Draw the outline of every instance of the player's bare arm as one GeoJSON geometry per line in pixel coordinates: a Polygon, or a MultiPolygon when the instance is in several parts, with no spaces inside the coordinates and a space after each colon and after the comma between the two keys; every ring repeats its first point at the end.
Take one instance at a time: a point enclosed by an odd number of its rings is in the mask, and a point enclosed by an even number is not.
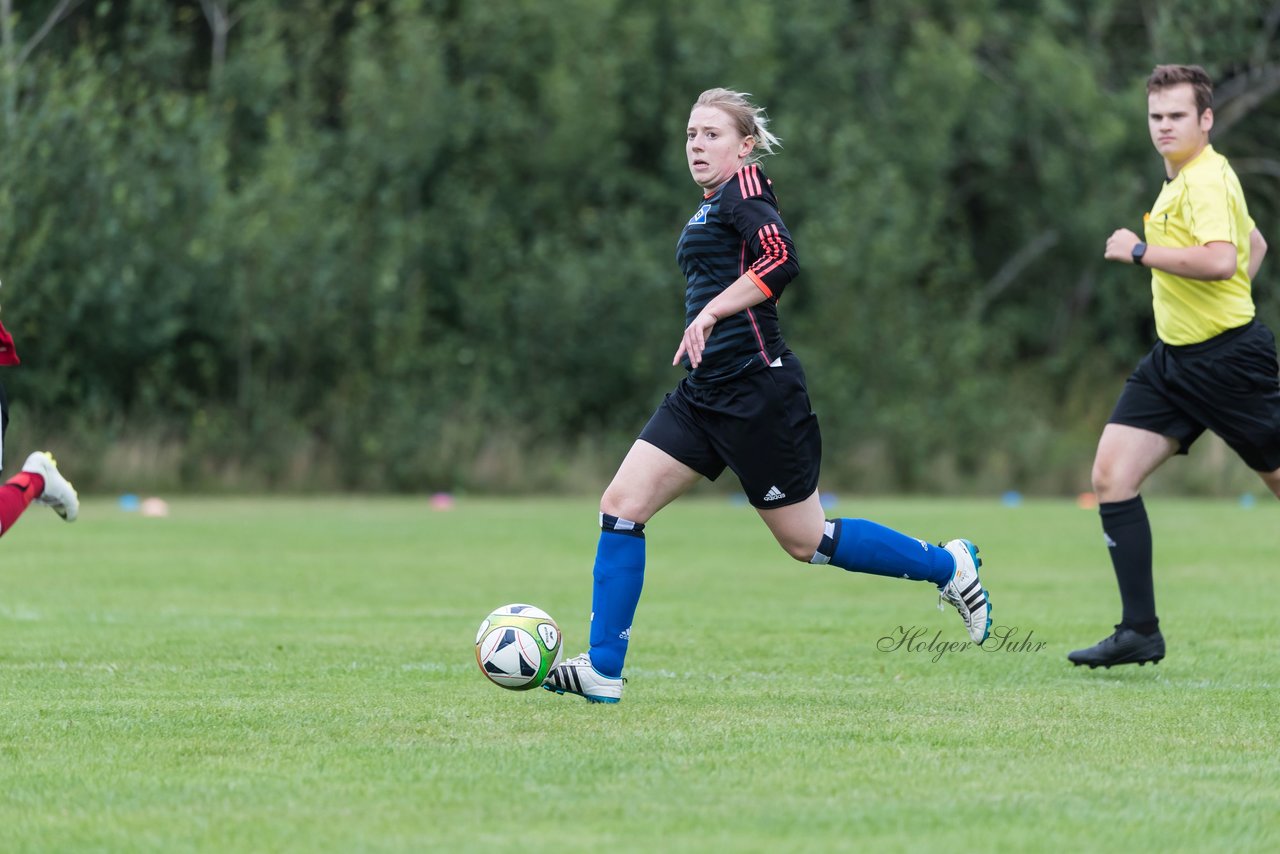
{"type": "MultiPolygon", "coordinates": [[[[1148,246],[1142,258],[1142,265],[1161,270],[1181,277],[1209,281],[1219,281],[1229,279],[1236,273],[1236,246],[1228,242],[1212,242],[1204,245],[1187,247],[1148,246]]],[[[1107,240],[1104,256],[1106,260],[1135,264],[1133,250],[1141,240],[1132,230],[1122,228],[1115,231],[1107,240]]]]}

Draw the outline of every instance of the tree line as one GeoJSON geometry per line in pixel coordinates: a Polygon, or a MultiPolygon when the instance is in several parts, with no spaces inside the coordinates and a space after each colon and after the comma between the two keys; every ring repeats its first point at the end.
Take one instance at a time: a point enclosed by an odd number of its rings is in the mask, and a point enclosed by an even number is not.
{"type": "MultiPolygon", "coordinates": [[[[15,416],[6,445],[57,444],[85,489],[596,490],[678,372],[669,363],[681,330],[683,281],[674,261],[674,241],[700,196],[683,163],[683,131],[692,99],[714,85],[750,91],[768,110],[784,148],[766,164],[803,265],[780,310],[789,343],[805,360],[825,439],[824,483],[846,490],[965,491],[1006,487],[1058,493],[1086,487],[1092,445],[1127,371],[1153,340],[1149,288],[1142,272],[1102,261],[1105,237],[1121,225],[1137,230],[1163,175],[1146,133],[1144,79],[1157,62],[1199,62],[1217,81],[1215,145],[1237,165],[1258,227],[1272,240],[1280,198],[1278,4],[1240,0],[1076,3],[1065,0],[738,3],[416,0],[101,0],[0,0],[0,276],[4,315],[25,365],[4,374],[15,416]]],[[[1280,305],[1268,263],[1254,288],[1262,317],[1280,324],[1280,305]]]]}

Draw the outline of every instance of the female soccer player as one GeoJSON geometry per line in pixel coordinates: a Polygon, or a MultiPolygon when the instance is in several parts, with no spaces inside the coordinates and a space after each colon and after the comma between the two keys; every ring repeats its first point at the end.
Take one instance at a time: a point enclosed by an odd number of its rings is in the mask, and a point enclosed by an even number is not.
{"type": "Polygon", "coordinates": [[[644,527],[651,517],[703,477],[714,480],[728,467],[736,474],[748,498],[784,550],[795,559],[860,572],[932,582],[961,615],[974,643],[985,642],[991,625],[989,599],[978,577],[977,547],[959,538],[939,548],[863,519],[826,519],[817,494],[821,449],[819,426],[809,401],[803,369],[781,335],[777,307],[779,296],[799,271],[795,247],[780,214],[771,183],[757,162],[779,145],[761,108],[750,102],[746,93],[714,88],[702,93],[692,108],[687,129],[686,154],[690,174],[704,193],[677,242],[677,259],[686,277],[686,329],[672,361],[688,371],[643,429],[600,500],[601,533],[595,563],[589,651],[556,666],[543,685],[551,692],[579,694],[592,702],[618,703],[623,689],[622,672],[631,626],[642,588],[645,559],[644,527]]]}

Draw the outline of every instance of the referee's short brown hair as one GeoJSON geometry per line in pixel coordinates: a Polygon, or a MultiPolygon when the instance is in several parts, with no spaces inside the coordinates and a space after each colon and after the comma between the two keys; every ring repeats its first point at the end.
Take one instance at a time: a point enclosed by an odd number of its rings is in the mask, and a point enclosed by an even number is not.
{"type": "Polygon", "coordinates": [[[1213,107],[1213,85],[1208,73],[1199,65],[1173,65],[1157,65],[1147,80],[1147,94],[1185,83],[1190,84],[1193,88],[1198,114],[1203,114],[1205,110],[1213,107]]]}

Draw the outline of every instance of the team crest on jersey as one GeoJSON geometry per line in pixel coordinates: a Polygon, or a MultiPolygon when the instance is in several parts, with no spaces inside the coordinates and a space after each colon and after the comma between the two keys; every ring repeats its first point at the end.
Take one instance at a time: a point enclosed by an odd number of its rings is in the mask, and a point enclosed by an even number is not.
{"type": "Polygon", "coordinates": [[[688,222],[689,225],[698,224],[706,224],[707,220],[707,215],[711,207],[711,204],[703,204],[688,222]]]}

